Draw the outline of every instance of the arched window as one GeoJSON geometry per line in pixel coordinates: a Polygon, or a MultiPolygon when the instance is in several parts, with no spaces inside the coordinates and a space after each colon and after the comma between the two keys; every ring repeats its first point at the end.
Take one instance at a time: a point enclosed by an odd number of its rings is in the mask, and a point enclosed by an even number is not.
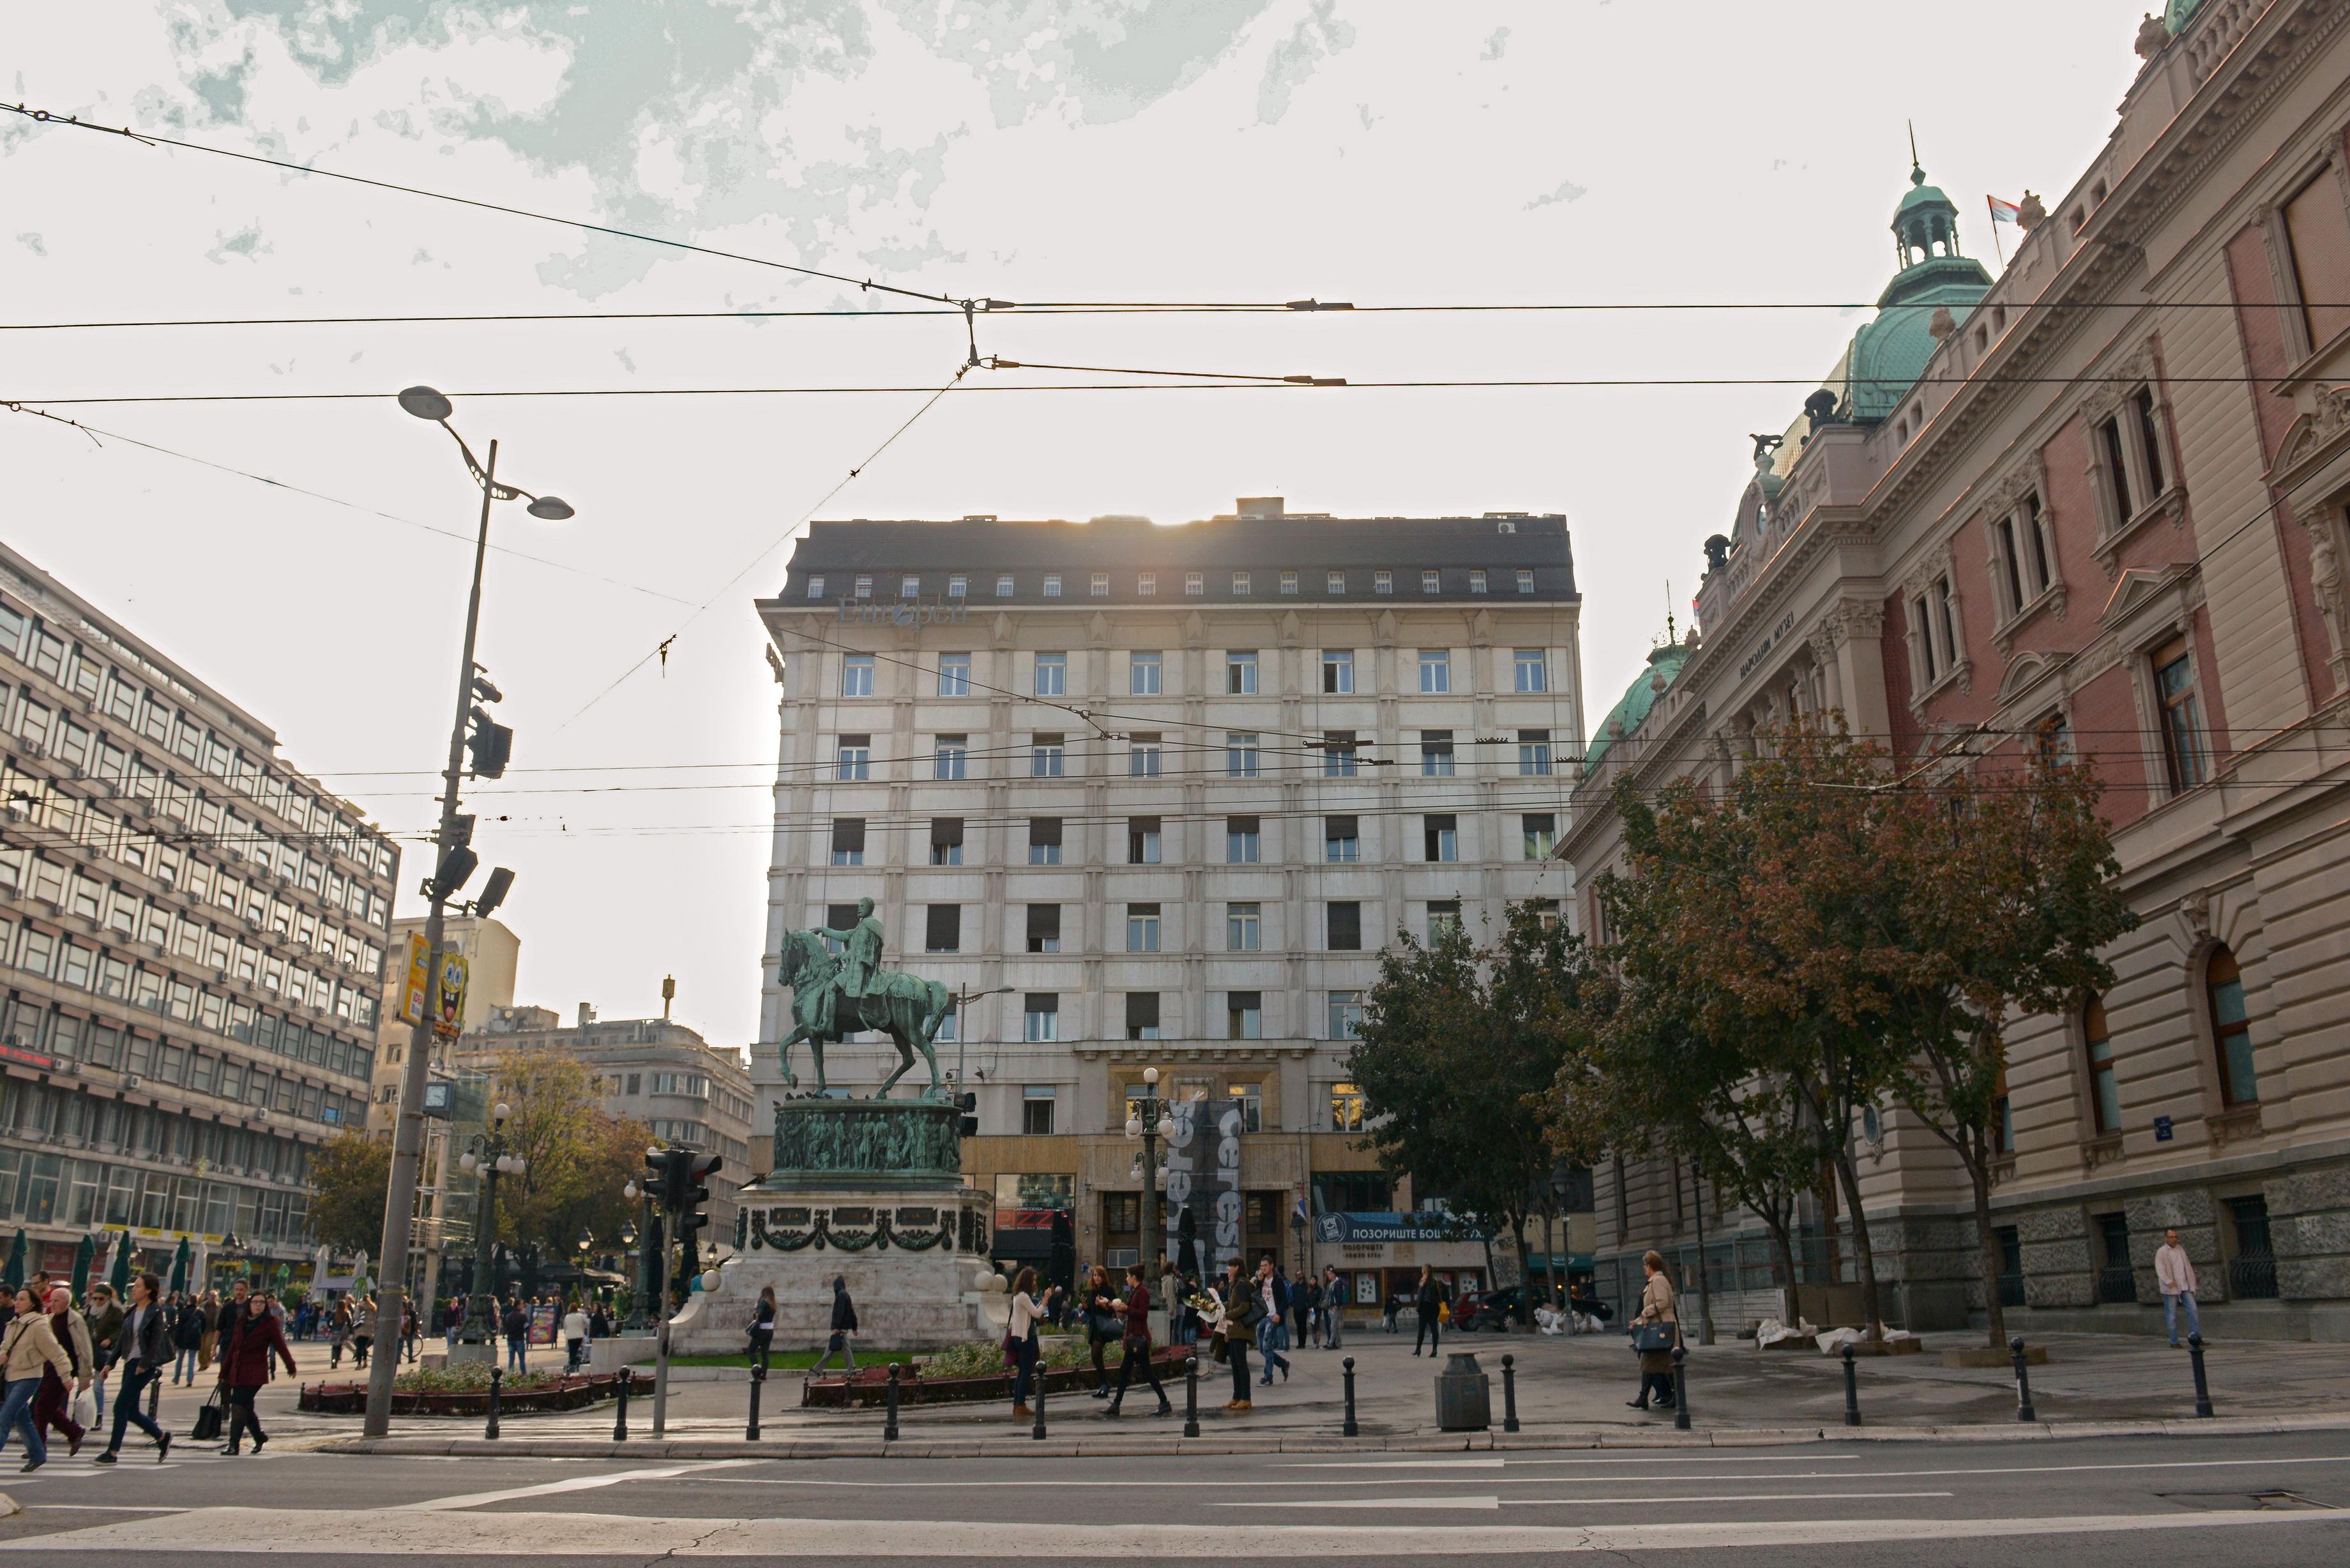
{"type": "Polygon", "coordinates": [[[2259,1096],[2241,967],[2230,950],[2224,946],[2214,949],[2207,961],[2206,984],[2223,1101],[2229,1106],[2258,1103],[2259,1096]]]}
{"type": "Polygon", "coordinates": [[[2120,1131],[2122,1124],[2113,1050],[2106,1012],[2101,1000],[2093,997],[2084,1009],[2083,1019],[2095,1130],[2101,1135],[2120,1131]]]}

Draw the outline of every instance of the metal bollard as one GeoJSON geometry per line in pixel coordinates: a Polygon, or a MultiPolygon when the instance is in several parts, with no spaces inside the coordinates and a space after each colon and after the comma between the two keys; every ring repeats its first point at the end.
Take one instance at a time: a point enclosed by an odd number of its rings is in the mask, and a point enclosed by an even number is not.
{"type": "Polygon", "coordinates": [[[493,1366],[490,1379],[486,1426],[484,1435],[485,1440],[494,1440],[500,1438],[499,1417],[502,1369],[493,1366]]]}
{"type": "Polygon", "coordinates": [[[2189,1345],[2196,1397],[2194,1413],[2199,1417],[2210,1417],[2215,1416],[2209,1392],[2204,1358],[2204,1344],[2199,1332],[2189,1336],[2189,1345]]]}
{"type": "Polygon", "coordinates": [[[1847,1343],[1842,1348],[1845,1397],[1844,1424],[1848,1427],[1859,1427],[1862,1423],[1857,1397],[1856,1370],[1856,1355],[1852,1345],[1847,1343]]]}
{"type": "Polygon", "coordinates": [[[1502,1358],[1504,1408],[1503,1429],[1505,1433],[1516,1433],[1522,1429],[1516,1411],[1514,1386],[1513,1355],[1504,1354],[1502,1358]]]}
{"type": "Polygon", "coordinates": [[[1686,1376],[1686,1346],[1677,1345],[1672,1352],[1676,1401],[1674,1426],[1677,1430],[1690,1430],[1690,1401],[1686,1376]]]}
{"type": "Polygon", "coordinates": [[[1031,1435],[1033,1440],[1045,1440],[1047,1432],[1045,1413],[1046,1395],[1046,1369],[1043,1362],[1040,1349],[1035,1376],[1035,1400],[1031,1435]]]}
{"type": "Polygon", "coordinates": [[[629,1440],[628,1418],[628,1402],[633,1383],[633,1372],[624,1366],[620,1372],[617,1387],[616,1418],[612,1439],[617,1442],[629,1440]]]}
{"type": "Polygon", "coordinates": [[[899,1438],[899,1417],[900,1397],[900,1381],[903,1370],[902,1364],[893,1362],[889,1366],[886,1396],[886,1410],[883,1439],[885,1443],[897,1441],[899,1438]]]}
{"type": "Polygon", "coordinates": [[[2021,1335],[2011,1339],[2010,1345],[2017,1386],[2019,1403],[2017,1419],[2020,1423],[2029,1423],[2037,1420],[2030,1389],[2025,1353],[2025,1341],[2021,1335]]]}
{"type": "Polygon", "coordinates": [[[764,1386],[768,1368],[763,1364],[754,1362],[751,1368],[749,1411],[745,1437],[745,1441],[755,1442],[760,1440],[760,1409],[764,1386]]]}
{"type": "Polygon", "coordinates": [[[1342,1369],[1344,1390],[1344,1414],[1342,1425],[1342,1436],[1352,1437],[1359,1435],[1357,1416],[1355,1369],[1355,1357],[1343,1357],[1342,1369]]]}
{"type": "Polygon", "coordinates": [[[1199,1366],[1196,1352],[1186,1358],[1186,1387],[1185,1417],[1182,1435],[1188,1438],[1195,1438],[1201,1435],[1198,1415],[1197,1382],[1199,1366]]]}

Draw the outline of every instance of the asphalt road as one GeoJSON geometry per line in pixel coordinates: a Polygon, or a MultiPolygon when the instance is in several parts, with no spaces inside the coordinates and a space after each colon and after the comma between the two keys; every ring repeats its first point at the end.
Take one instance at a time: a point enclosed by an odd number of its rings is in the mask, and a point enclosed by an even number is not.
{"type": "Polygon", "coordinates": [[[589,1557],[650,1563],[664,1557],[908,1557],[993,1564],[1008,1558],[1401,1561],[1405,1559],[1638,1552],[1648,1560],[1721,1563],[1724,1549],[1792,1551],[1822,1563],[2012,1563],[2021,1556],[2063,1551],[2068,1564],[2326,1563],[2350,1562],[2350,1435],[1795,1447],[1697,1453],[1513,1452],[1503,1455],[1286,1455],[1085,1459],[628,1461],[376,1457],[272,1452],[236,1459],[191,1452],[161,1465],[135,1448],[111,1470],[62,1456],[33,1477],[0,1464],[0,1481],[25,1511],[0,1522],[0,1552],[168,1553],[174,1565],[265,1553],[298,1563],[391,1555],[475,1563],[589,1557]]]}

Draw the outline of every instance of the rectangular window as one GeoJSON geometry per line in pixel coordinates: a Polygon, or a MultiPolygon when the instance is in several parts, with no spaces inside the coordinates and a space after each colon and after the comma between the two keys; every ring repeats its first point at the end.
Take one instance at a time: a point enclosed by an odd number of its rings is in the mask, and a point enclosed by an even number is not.
{"type": "Polygon", "coordinates": [[[1326,594],[1330,597],[1343,597],[1347,591],[1347,579],[1344,571],[1333,570],[1326,573],[1326,594]]]}
{"type": "Polygon", "coordinates": [[[1231,578],[1231,591],[1233,597],[1250,597],[1252,591],[1250,574],[1245,572],[1234,572],[1231,578]]]}
{"type": "Polygon", "coordinates": [[[1326,731],[1322,743],[1323,754],[1323,774],[1326,777],[1357,777],[1358,762],[1357,742],[1354,731],[1326,731]]]}
{"type": "Polygon", "coordinates": [[[1234,816],[1227,818],[1227,864],[1256,864],[1261,860],[1260,818],[1254,816],[1234,816]]]}
{"type": "Polygon", "coordinates": [[[1457,816],[1451,814],[1430,814],[1424,816],[1424,859],[1429,862],[1456,862],[1459,858],[1457,816]]]}
{"type": "Polygon", "coordinates": [[[1156,992],[1128,992],[1126,996],[1126,1037],[1131,1041],[1156,1040],[1161,1038],[1159,994],[1156,992]]]}
{"type": "Polygon", "coordinates": [[[1057,865],[1063,862],[1063,820],[1055,817],[1031,818],[1028,825],[1028,864],[1033,865],[1057,865]]]}
{"type": "Polygon", "coordinates": [[[868,697],[874,695],[875,657],[868,654],[849,654],[845,657],[842,670],[841,694],[845,697],[868,697]]]}
{"type": "Polygon", "coordinates": [[[833,820],[830,864],[834,866],[860,866],[864,864],[866,823],[864,818],[837,818],[833,820]]]}
{"type": "Polygon", "coordinates": [[[1392,595],[1394,590],[1394,577],[1391,570],[1378,570],[1374,572],[1374,595],[1392,595]]]}
{"type": "Polygon", "coordinates": [[[1355,691],[1355,659],[1352,650],[1325,650],[1322,660],[1324,694],[1352,694],[1355,691]]]}
{"type": "Polygon", "coordinates": [[[951,599],[963,599],[968,597],[969,578],[965,574],[953,574],[949,576],[947,586],[947,597],[951,599]]]}
{"type": "Polygon", "coordinates": [[[2241,969],[2230,950],[2223,947],[2214,951],[2207,961],[2206,982],[2216,1045],[2223,1104],[2231,1106],[2257,1104],[2260,1096],[2241,969]]]}
{"type": "Polygon", "coordinates": [[[2281,215],[2308,348],[2314,351],[2350,327],[2350,213],[2346,213],[2337,173],[2330,168],[2284,202],[2281,215]]]}
{"type": "Polygon", "coordinates": [[[1161,863],[1161,823],[1158,816],[1141,816],[1128,818],[1128,864],[1153,865],[1161,863]]]}
{"type": "Polygon", "coordinates": [[[2121,1112],[2112,1041],[2102,1001],[2092,1000],[2084,1010],[2084,1022],[2094,1127],[2099,1135],[2121,1131],[2121,1112]]]}
{"type": "Polygon", "coordinates": [[[1939,680],[1939,669],[1926,601],[1920,597],[1910,603],[1910,617],[1913,639],[1917,648],[1921,670],[1920,686],[1930,687],[1939,680]]]}
{"type": "Polygon", "coordinates": [[[868,575],[859,575],[854,578],[854,597],[859,599],[868,599],[872,597],[873,578],[868,575]]]}
{"type": "Polygon", "coordinates": [[[967,653],[946,653],[941,655],[938,673],[937,694],[942,697],[960,697],[971,695],[972,656],[967,653]]]}
{"type": "Polygon", "coordinates": [[[1067,686],[1067,660],[1066,653],[1040,653],[1035,656],[1033,682],[1033,694],[1040,696],[1066,696],[1067,686]]]}
{"type": "Polygon", "coordinates": [[[1522,822],[1523,858],[1529,861],[1542,861],[1549,858],[1555,846],[1555,815],[1549,813],[1522,814],[1522,822]]]}
{"type": "Polygon", "coordinates": [[[1332,863],[1355,863],[1360,859],[1358,820],[1356,815],[1332,815],[1325,818],[1326,860],[1332,863]]]}
{"type": "Polygon", "coordinates": [[[1129,735],[1129,777],[1156,778],[1161,776],[1163,745],[1159,734],[1137,732],[1129,735]]]}
{"type": "Polygon", "coordinates": [[[1227,732],[1227,776],[1252,778],[1259,776],[1259,753],[1258,737],[1255,733],[1241,732],[1227,732]]]}
{"type": "Polygon", "coordinates": [[[1057,778],[1065,775],[1065,737],[1059,734],[1036,733],[1032,739],[1031,777],[1057,778]]]}
{"type": "Polygon", "coordinates": [[[1129,695],[1156,696],[1162,694],[1163,658],[1161,653],[1155,651],[1137,651],[1129,655],[1129,695]]]}
{"type": "Polygon", "coordinates": [[[1547,691],[1547,665],[1545,649],[1515,649],[1513,658],[1514,678],[1514,690],[1520,693],[1547,691]]]}
{"type": "Polygon", "coordinates": [[[1058,953],[1061,950],[1061,907],[1056,904],[1031,904],[1026,906],[1026,950],[1033,954],[1058,953]]]}
{"type": "MultiPolygon", "coordinates": [[[[1375,1172],[1316,1175],[1315,1183],[1326,1196],[1322,1206],[1326,1210],[1336,1210],[1385,1211],[1393,1200],[1388,1179],[1375,1172]]],[[[1349,1083],[1336,1083],[1330,1088],[1331,1131],[1362,1132],[1365,1116],[1365,1098],[1358,1085],[1349,1083]]]]}
{"type": "Polygon", "coordinates": [[[1333,901],[1327,907],[1327,948],[1334,951],[1361,951],[1361,904],[1357,901],[1333,901]]]}
{"type": "Polygon", "coordinates": [[[1434,595],[1440,592],[1440,575],[1439,571],[1431,569],[1423,569],[1420,574],[1420,587],[1423,594],[1434,595]]]}
{"type": "Polygon", "coordinates": [[[870,778],[870,735],[841,734],[837,741],[836,775],[841,781],[865,781],[870,778]]]}
{"type": "Polygon", "coordinates": [[[1355,991],[1332,991],[1327,997],[1327,1038],[1333,1042],[1358,1039],[1363,1012],[1361,992],[1355,991]]]}
{"type": "Polygon", "coordinates": [[[811,600],[820,600],[824,597],[826,583],[826,578],[821,576],[815,576],[807,579],[807,597],[811,600]]]}
{"type": "Polygon", "coordinates": [[[999,575],[995,580],[995,597],[1001,598],[1013,597],[1014,593],[1014,577],[1010,575],[999,575]]]}
{"type": "Polygon", "coordinates": [[[1024,997],[1024,1040],[1030,1043],[1054,1042],[1058,1039],[1058,993],[1026,993],[1024,997]]]}
{"type": "Polygon", "coordinates": [[[935,904],[926,907],[926,951],[932,953],[951,953],[960,951],[960,905],[935,904]]]}
{"type": "Polygon", "coordinates": [[[1262,993],[1257,992],[1233,992],[1227,994],[1227,1037],[1233,1040],[1256,1040],[1262,1038],[1262,993]]]}
{"type": "Polygon", "coordinates": [[[1471,594],[1482,595],[1487,592],[1487,573],[1481,569],[1472,569],[1470,574],[1470,590],[1471,594]]]}
{"type": "Polygon", "coordinates": [[[2133,400],[2144,457],[2146,481],[2149,490],[2149,498],[2161,495],[2167,488],[2162,444],[2154,394],[2150,388],[2142,388],[2133,400]]]}
{"type": "Polygon", "coordinates": [[[1419,651],[1418,663],[1419,681],[1419,688],[1421,694],[1441,694],[1450,692],[1449,651],[1441,649],[1419,651]]]}
{"type": "Polygon", "coordinates": [[[1156,574],[1151,572],[1142,572],[1138,575],[1137,590],[1139,597],[1156,597],[1156,574]]]}
{"type": "Polygon", "coordinates": [[[1447,934],[1459,932],[1461,927],[1461,907],[1458,900],[1431,900],[1427,907],[1427,939],[1432,943],[1442,940],[1447,934]]]}
{"type": "Polygon", "coordinates": [[[1061,597],[1061,577],[1058,573],[1045,574],[1043,583],[1043,597],[1061,597]]]}
{"type": "Polygon", "coordinates": [[[1200,572],[1186,573],[1185,590],[1187,596],[1201,596],[1204,594],[1204,574],[1200,572]]]}
{"type": "Polygon", "coordinates": [[[2031,596],[2026,593],[2022,581],[2021,561],[2017,546],[2016,517],[2011,514],[2000,518],[1994,526],[1994,535],[2003,568],[2004,580],[2008,592],[2008,612],[2012,616],[2030,601],[2031,596]]]}
{"type": "Polygon", "coordinates": [[[2137,511],[2131,490],[2126,442],[2119,418],[2106,420],[2098,426],[2096,435],[2106,464],[2108,482],[2111,487],[2115,509],[2112,525],[2117,527],[2130,520],[2137,511]]]}
{"type": "Polygon", "coordinates": [[[1097,597],[1108,597],[1109,592],[1109,575],[1106,573],[1093,573],[1090,576],[1090,596],[1097,597]]]}
{"type": "Polygon", "coordinates": [[[2190,790],[2205,782],[2206,767],[2199,718],[2199,706],[2188,645],[2184,638],[2175,638],[2152,656],[2164,757],[2169,788],[2176,794],[2190,790]]]}
{"type": "Polygon", "coordinates": [[[1227,694],[1253,695],[1258,692],[1258,655],[1253,651],[1233,651],[1227,654],[1227,694]]]}
{"type": "Polygon", "coordinates": [[[1551,760],[1550,732],[1545,729],[1523,729],[1518,732],[1518,765],[1521,775],[1547,775],[1552,772],[1551,760]]]}
{"type": "Polygon", "coordinates": [[[1934,604],[1942,654],[1946,667],[1955,669],[1960,656],[1954,601],[1954,592],[1949,576],[1945,575],[1936,579],[1934,586],[1934,604]]]}
{"type": "Polygon", "coordinates": [[[933,866],[957,866],[962,864],[964,838],[963,818],[932,818],[931,826],[930,864],[933,866]]]}
{"type": "Polygon", "coordinates": [[[901,576],[900,591],[901,598],[911,599],[919,597],[920,588],[920,577],[917,575],[901,576]]]}
{"type": "Polygon", "coordinates": [[[1279,592],[1284,595],[1295,595],[1299,590],[1297,571],[1292,570],[1284,570],[1280,573],[1279,592]]]}
{"type": "Polygon", "coordinates": [[[942,781],[961,781],[967,778],[968,736],[941,734],[936,738],[934,754],[934,778],[942,781]]]}
{"type": "Polygon", "coordinates": [[[1253,952],[1262,950],[1261,929],[1261,906],[1253,902],[1227,903],[1227,951],[1253,952]]]}
{"type": "Polygon", "coordinates": [[[1534,570],[1522,568],[1515,571],[1516,591],[1522,595],[1530,595],[1534,592],[1535,583],[1534,570]]]}
{"type": "Polygon", "coordinates": [[[1448,730],[1429,730],[1420,732],[1420,772],[1423,776],[1452,776],[1455,772],[1455,756],[1451,732],[1448,730]]]}
{"type": "Polygon", "coordinates": [[[1161,909],[1158,903],[1135,903],[1127,906],[1127,950],[1131,953],[1154,953],[1161,950],[1161,909]]]}
{"type": "Polygon", "coordinates": [[[1032,1136],[1051,1136],[1055,1130],[1055,1085],[1024,1085],[1023,1094],[1023,1134],[1032,1136]]]}
{"type": "MultiPolygon", "coordinates": [[[[1245,1133],[1260,1133],[1264,1130],[1263,1085],[1259,1083],[1227,1083],[1225,1096],[1237,1102],[1240,1116],[1240,1130],[1245,1133]]],[[[1243,1222],[1243,1230],[1261,1233],[1274,1231],[1279,1227],[1280,1200],[1278,1193],[1251,1194],[1249,1214],[1243,1222]]]]}

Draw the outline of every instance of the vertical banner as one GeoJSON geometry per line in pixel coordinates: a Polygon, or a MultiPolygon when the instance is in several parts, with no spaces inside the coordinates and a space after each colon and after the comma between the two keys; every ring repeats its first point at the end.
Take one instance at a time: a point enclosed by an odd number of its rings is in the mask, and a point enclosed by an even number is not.
{"type": "Polygon", "coordinates": [[[1169,1112],[1174,1129],[1167,1144],[1163,1221],[1166,1227],[1163,1251],[1170,1268],[1180,1269],[1183,1263],[1181,1249],[1181,1222],[1186,1212],[1193,1212],[1194,1238],[1201,1236],[1197,1213],[1193,1207],[1197,1190],[1201,1101],[1185,1100],[1171,1103],[1169,1112]]]}
{"type": "Polygon", "coordinates": [[[1242,1189],[1241,1158],[1243,1115],[1239,1100],[1228,1099],[1208,1103],[1212,1129],[1214,1163],[1211,1183],[1213,1195],[1212,1265],[1220,1274],[1231,1262],[1243,1257],[1245,1248],[1245,1202],[1242,1189]]]}
{"type": "Polygon", "coordinates": [[[411,934],[408,940],[407,969],[399,1017],[401,1022],[412,1025],[424,1022],[432,989],[432,952],[421,932],[411,934]]]}
{"type": "Polygon", "coordinates": [[[438,1033],[452,1038],[462,1033],[465,997],[469,976],[468,960],[453,951],[443,951],[441,961],[434,1029],[438,1033]]]}
{"type": "Polygon", "coordinates": [[[1245,1235],[1244,1200],[1241,1189],[1240,1151],[1243,1115],[1237,1099],[1176,1101],[1170,1109],[1176,1128],[1168,1144],[1165,1215],[1167,1257],[1180,1267],[1181,1256],[1181,1229],[1184,1214],[1191,1214],[1195,1251],[1203,1285],[1211,1282],[1230,1262],[1243,1255],[1245,1235]]]}

